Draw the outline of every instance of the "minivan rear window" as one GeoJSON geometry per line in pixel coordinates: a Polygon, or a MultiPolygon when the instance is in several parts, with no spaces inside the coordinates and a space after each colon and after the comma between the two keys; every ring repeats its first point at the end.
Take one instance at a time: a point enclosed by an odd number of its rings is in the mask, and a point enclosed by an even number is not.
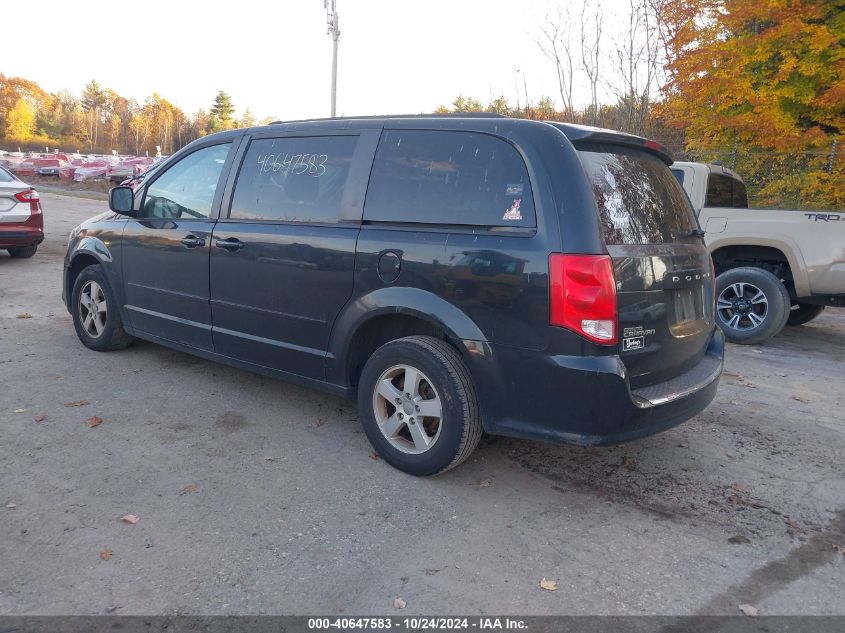
{"type": "Polygon", "coordinates": [[[577,146],[578,154],[594,193],[606,244],[642,244],[669,243],[682,240],[698,227],[694,212],[683,189],[668,167],[657,157],[646,151],[608,144],[582,143],[577,146]]]}
{"type": "Polygon", "coordinates": [[[434,130],[392,130],[383,132],[373,166],[364,211],[364,221],[496,227],[534,227],[536,223],[533,199],[525,163],[515,148],[506,141],[487,134],[434,130]]]}

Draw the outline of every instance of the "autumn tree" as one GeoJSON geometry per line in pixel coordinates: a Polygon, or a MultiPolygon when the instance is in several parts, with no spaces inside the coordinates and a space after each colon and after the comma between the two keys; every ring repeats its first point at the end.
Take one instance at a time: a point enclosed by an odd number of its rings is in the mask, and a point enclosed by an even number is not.
{"type": "Polygon", "coordinates": [[[488,106],[487,109],[488,112],[494,112],[498,114],[507,115],[511,113],[511,108],[506,99],[502,94],[500,96],[492,100],[488,106]]]}
{"type": "Polygon", "coordinates": [[[733,146],[758,157],[744,172],[775,173],[773,161],[790,153],[792,163],[804,162],[778,178],[759,182],[762,198],[774,201],[799,199],[808,204],[839,207],[845,205],[845,161],[827,158],[834,141],[845,132],[845,4],[840,0],[688,0],[684,2],[668,2],[660,8],[667,46],[669,79],[660,112],[671,124],[685,129],[688,147],[700,153],[721,146],[733,146]]]}
{"type": "Polygon", "coordinates": [[[247,106],[241,118],[238,122],[238,127],[243,128],[248,128],[254,126],[256,123],[256,118],[247,106]]]}
{"type": "Polygon", "coordinates": [[[7,120],[6,131],[8,136],[19,139],[25,139],[29,137],[33,131],[35,123],[35,111],[27,102],[24,98],[19,98],[14,108],[8,113],[7,120]]]}
{"type": "Polygon", "coordinates": [[[464,97],[463,95],[459,95],[453,103],[454,112],[480,112],[484,110],[482,103],[478,100],[470,97],[464,97]]]}
{"type": "Polygon", "coordinates": [[[8,136],[8,118],[11,111],[17,107],[20,99],[24,99],[30,108],[36,112],[50,99],[49,95],[34,82],[18,77],[7,77],[0,73],[0,136],[8,136]]]}
{"type": "Polygon", "coordinates": [[[83,88],[81,103],[82,107],[88,114],[90,118],[90,143],[92,148],[97,146],[101,107],[107,102],[107,93],[96,80],[92,80],[83,88]]]}

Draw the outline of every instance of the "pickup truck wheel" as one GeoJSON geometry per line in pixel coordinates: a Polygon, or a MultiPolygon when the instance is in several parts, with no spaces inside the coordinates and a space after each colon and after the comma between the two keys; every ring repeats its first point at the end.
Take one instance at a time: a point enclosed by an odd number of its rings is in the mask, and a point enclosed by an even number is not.
{"type": "Polygon", "coordinates": [[[775,275],[763,269],[751,267],[742,267],[729,270],[717,277],[716,321],[730,342],[741,344],[755,344],[765,341],[779,333],[785,325],[789,316],[791,303],[788,292],[783,284],[775,275]]]}
{"type": "Polygon", "coordinates": [[[819,316],[824,311],[825,306],[821,305],[802,303],[797,303],[791,308],[786,325],[793,326],[799,326],[809,322],[819,316]]]}
{"type": "Polygon", "coordinates": [[[475,448],[482,434],[482,430],[474,384],[467,368],[457,351],[442,340],[428,336],[411,336],[387,343],[374,352],[364,367],[359,383],[358,399],[359,415],[365,432],[376,451],[385,461],[398,469],[415,476],[427,476],[441,473],[462,463],[475,448]]]}

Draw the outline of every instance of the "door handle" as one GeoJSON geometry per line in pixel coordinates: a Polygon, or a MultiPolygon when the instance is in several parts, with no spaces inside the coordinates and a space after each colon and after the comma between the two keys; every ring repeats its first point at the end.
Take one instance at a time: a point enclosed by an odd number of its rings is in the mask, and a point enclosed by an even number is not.
{"type": "Polygon", "coordinates": [[[228,251],[235,251],[243,248],[245,244],[236,238],[229,238],[225,240],[215,240],[215,246],[221,248],[222,248],[228,251]]]}
{"type": "Polygon", "coordinates": [[[180,241],[182,244],[189,248],[201,247],[205,245],[205,240],[192,235],[189,235],[180,241]]]}

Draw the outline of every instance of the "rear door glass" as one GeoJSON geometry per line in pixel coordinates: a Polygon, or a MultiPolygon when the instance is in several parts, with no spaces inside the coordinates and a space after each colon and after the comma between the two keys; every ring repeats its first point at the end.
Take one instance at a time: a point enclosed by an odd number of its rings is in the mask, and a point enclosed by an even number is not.
{"type": "Polygon", "coordinates": [[[364,211],[364,221],[453,225],[532,227],[536,225],[533,199],[526,166],[519,152],[507,142],[494,136],[476,133],[432,130],[392,130],[383,132],[373,166],[364,211]]]}
{"type": "Polygon", "coordinates": [[[606,244],[644,244],[669,243],[686,239],[697,224],[693,209],[682,187],[665,163],[649,152],[615,145],[583,143],[577,146],[578,154],[594,193],[606,244]]]}
{"type": "Polygon", "coordinates": [[[709,174],[705,203],[705,207],[734,208],[748,208],[748,203],[747,192],[745,184],[735,178],[726,175],[718,174],[709,174]]]}
{"type": "Polygon", "coordinates": [[[338,223],[343,192],[358,139],[358,136],[340,136],[267,138],[252,140],[240,169],[232,200],[229,218],[242,220],[317,223],[338,223]]]}

